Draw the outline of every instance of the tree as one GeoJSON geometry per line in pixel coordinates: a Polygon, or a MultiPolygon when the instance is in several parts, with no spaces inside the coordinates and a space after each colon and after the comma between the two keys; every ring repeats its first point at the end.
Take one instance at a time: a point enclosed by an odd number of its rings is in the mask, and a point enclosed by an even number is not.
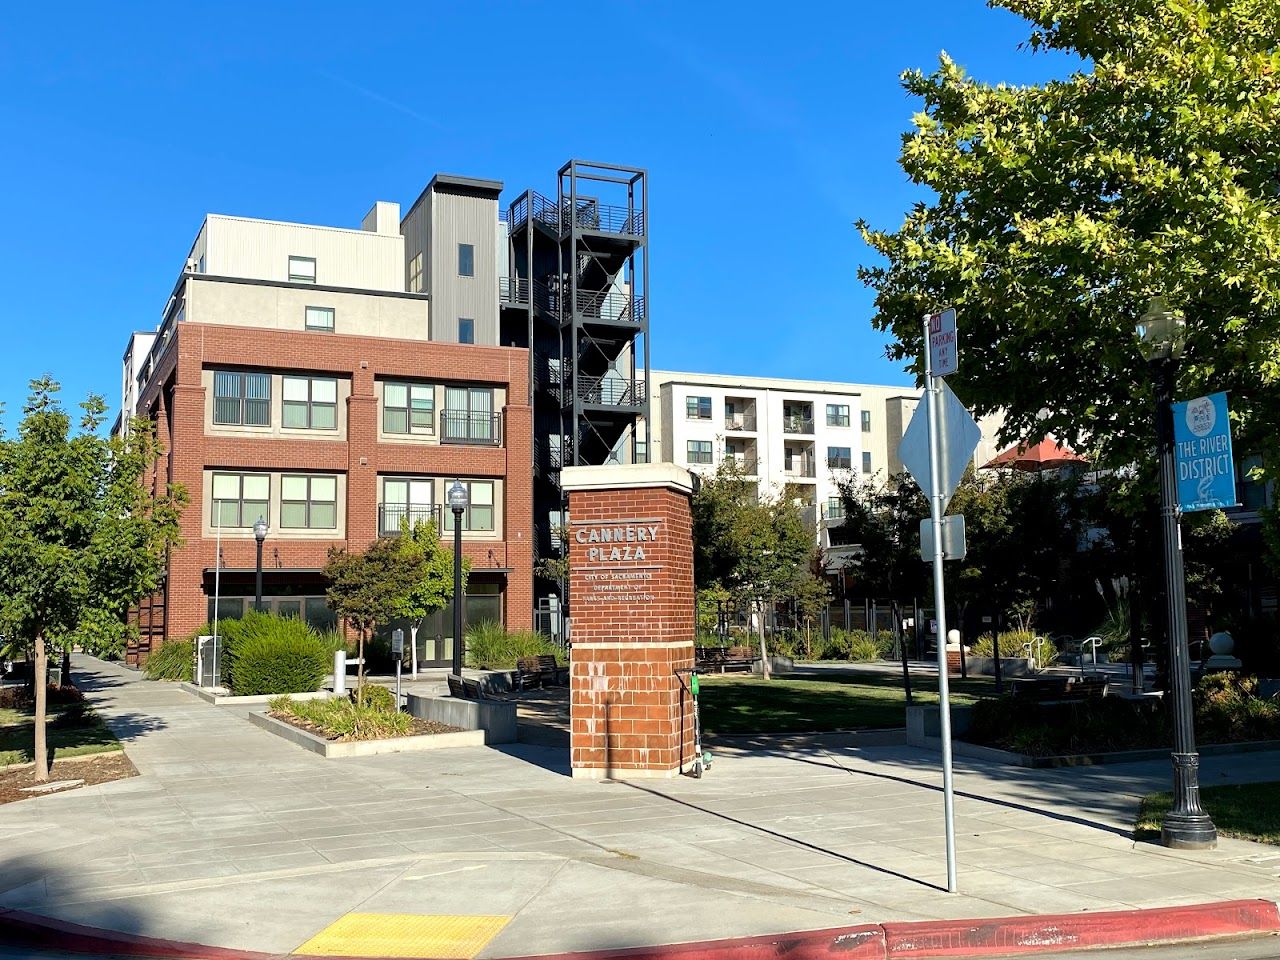
{"type": "Polygon", "coordinates": [[[737,603],[745,603],[756,617],[764,677],[771,676],[765,633],[766,614],[782,598],[788,596],[807,572],[813,549],[813,535],[805,526],[797,506],[784,500],[756,499],[754,485],[745,480],[735,462],[726,459],[713,476],[703,481],[692,502],[695,550],[695,580],[699,588],[723,587],[737,603]]]}
{"type": "Polygon", "coordinates": [[[929,513],[929,507],[917,484],[908,474],[901,473],[887,479],[884,483],[853,478],[842,481],[839,489],[846,519],[838,529],[841,540],[860,548],[847,563],[847,570],[868,597],[887,597],[893,606],[895,624],[899,622],[900,602],[919,596],[925,585],[925,568],[919,557],[919,524],[929,513]]]}
{"type": "Polygon", "coordinates": [[[120,651],[137,630],[127,619],[128,610],[159,587],[170,549],[180,543],[178,519],[188,499],[182,487],[144,483],[161,456],[151,422],[135,419],[125,435],[107,438],[99,435],[106,407],[101,397],[90,396],[83,404],[77,432],[58,401],[59,384],[47,376],[31,383],[31,392],[15,440],[0,440],[0,633],[17,640],[32,656],[35,684],[34,752],[36,781],[48,780],[46,675],[48,647],[76,645],[99,654],[120,651]]]}
{"type": "Polygon", "coordinates": [[[358,647],[357,700],[363,705],[365,643],[375,629],[402,615],[406,598],[416,595],[431,574],[430,562],[425,551],[419,547],[404,548],[397,536],[376,539],[364,552],[354,553],[338,548],[330,548],[324,574],[329,581],[326,597],[332,609],[357,631],[358,647]]]}
{"type": "MultiPolygon", "coordinates": [[[[409,620],[414,662],[416,666],[416,638],[423,619],[432,613],[443,608],[453,596],[453,553],[442,548],[435,522],[414,522],[411,527],[407,518],[401,521],[401,534],[398,543],[401,554],[412,567],[421,571],[421,576],[404,595],[396,598],[395,615],[409,620]]],[[[469,573],[470,561],[464,557],[463,564],[464,584],[469,573]]]]}
{"type": "Polygon", "coordinates": [[[964,348],[952,386],[982,414],[1003,410],[1009,440],[1053,434],[1069,444],[1087,437],[1105,467],[1149,461],[1154,429],[1151,379],[1135,347],[1133,327],[1150,297],[1159,294],[1186,314],[1189,337],[1180,386],[1184,396],[1229,389],[1241,447],[1261,452],[1269,474],[1280,461],[1280,438],[1272,428],[1280,419],[1280,195],[1275,145],[1280,136],[1280,5],[1266,0],[990,0],[1031,22],[1030,48],[1078,54],[1082,64],[1065,79],[1032,86],[990,85],[972,79],[944,53],[936,72],[905,72],[902,86],[924,103],[903,143],[900,162],[913,181],[931,191],[894,233],[859,224],[865,239],[885,261],[862,268],[859,276],[876,291],[876,328],[894,334],[890,355],[921,371],[921,315],[949,303],[960,311],[964,348]]]}

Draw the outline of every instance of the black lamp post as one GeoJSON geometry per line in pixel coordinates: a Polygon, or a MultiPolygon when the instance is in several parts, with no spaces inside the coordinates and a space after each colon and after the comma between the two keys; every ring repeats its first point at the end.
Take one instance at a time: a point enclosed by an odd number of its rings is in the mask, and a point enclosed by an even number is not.
{"type": "Polygon", "coordinates": [[[1167,847],[1197,849],[1213,848],[1216,844],[1216,828],[1200,804],[1198,777],[1199,758],[1196,751],[1191,697],[1185,590],[1179,506],[1175,470],[1172,405],[1178,365],[1185,347],[1186,325],[1183,316],[1169,309],[1161,297],[1154,297],[1137,327],[1141,353],[1151,366],[1155,379],[1157,429],[1167,602],[1168,654],[1174,730],[1172,807],[1162,823],[1161,842],[1167,847]]]}
{"type": "Polygon", "coordinates": [[[454,581],[453,604],[454,635],[452,667],[454,675],[461,676],[463,667],[463,607],[464,601],[462,579],[462,517],[469,505],[468,489],[456,478],[447,495],[448,504],[453,513],[454,545],[454,581]]]}
{"type": "Polygon", "coordinates": [[[264,541],[268,531],[268,526],[264,517],[260,516],[253,525],[253,530],[256,543],[256,576],[255,599],[255,611],[259,612],[263,610],[262,598],[263,590],[263,566],[262,562],[264,541]]]}

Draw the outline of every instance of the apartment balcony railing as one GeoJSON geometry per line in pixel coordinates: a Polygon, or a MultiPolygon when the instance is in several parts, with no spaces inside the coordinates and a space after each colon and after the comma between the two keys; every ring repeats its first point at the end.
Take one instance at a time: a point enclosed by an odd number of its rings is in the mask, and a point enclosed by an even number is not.
{"type": "Polygon", "coordinates": [[[501,303],[517,306],[529,305],[531,295],[535,307],[549,313],[555,313],[557,308],[551,292],[545,284],[525,278],[513,277],[498,277],[499,299],[501,303]]]}
{"type": "Polygon", "coordinates": [[[469,444],[499,446],[501,442],[502,415],[498,413],[481,413],[446,409],[440,412],[440,442],[448,444],[469,444]]]}
{"type": "Polygon", "coordinates": [[[632,235],[643,235],[645,227],[644,212],[617,205],[603,205],[592,199],[579,199],[574,206],[567,198],[561,207],[560,230],[565,233],[573,226],[582,229],[608,233],[632,235]]]}
{"type": "Polygon", "coordinates": [[[639,324],[644,320],[645,299],[615,290],[599,291],[586,291],[578,290],[575,297],[576,313],[587,319],[612,323],[631,324],[639,324]]]}
{"type": "Polygon", "coordinates": [[[754,413],[736,413],[725,415],[725,430],[743,432],[755,432],[757,428],[757,421],[754,413]]]}
{"type": "Polygon", "coordinates": [[[406,520],[411,527],[418,523],[435,522],[437,531],[442,530],[440,505],[415,505],[400,503],[383,503],[378,505],[378,528],[380,536],[396,536],[400,534],[402,522],[406,520]]]}
{"type": "Polygon", "coordinates": [[[783,421],[783,428],[785,433],[800,434],[814,434],[814,419],[810,416],[799,414],[784,414],[783,421]]]}
{"type": "Polygon", "coordinates": [[[784,475],[788,477],[811,478],[816,478],[815,461],[811,458],[794,458],[786,462],[784,469],[784,475]]]}
{"type": "Polygon", "coordinates": [[[529,194],[524,195],[510,208],[508,216],[509,230],[513,232],[528,224],[531,214],[534,221],[541,224],[548,229],[558,234],[560,230],[560,218],[557,208],[556,202],[536,192],[532,192],[532,206],[529,202],[529,194]]]}
{"type": "Polygon", "coordinates": [[[805,527],[811,531],[816,531],[817,523],[817,512],[816,505],[802,505],[799,507],[801,520],[805,527]]]}
{"type": "Polygon", "coordinates": [[[839,502],[834,504],[825,504],[822,508],[822,516],[824,520],[833,521],[843,521],[846,517],[846,511],[843,502],[839,502]]]}
{"type": "Polygon", "coordinates": [[[733,463],[738,471],[745,476],[756,476],[758,469],[758,460],[755,456],[740,454],[726,454],[725,461],[729,463],[733,463]]]}

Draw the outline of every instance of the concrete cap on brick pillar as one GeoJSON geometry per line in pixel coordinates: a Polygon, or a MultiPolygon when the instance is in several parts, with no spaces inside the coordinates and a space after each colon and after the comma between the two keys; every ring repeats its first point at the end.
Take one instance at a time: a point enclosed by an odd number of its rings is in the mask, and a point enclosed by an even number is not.
{"type": "Polygon", "coordinates": [[[566,492],[627,488],[665,488],[691,494],[695,487],[694,475],[683,467],[669,463],[649,463],[645,464],[621,464],[564,467],[561,472],[561,487],[566,492]]]}

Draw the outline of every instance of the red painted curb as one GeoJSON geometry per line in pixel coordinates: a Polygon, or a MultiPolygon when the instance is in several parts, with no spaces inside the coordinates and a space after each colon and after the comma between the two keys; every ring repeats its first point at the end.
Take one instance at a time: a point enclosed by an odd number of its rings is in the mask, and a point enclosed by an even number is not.
{"type": "Polygon", "coordinates": [[[0,910],[0,930],[5,934],[0,943],[20,942],[26,945],[99,956],[112,955],[137,957],[188,958],[192,960],[276,960],[280,955],[209,946],[193,943],[138,935],[92,927],[18,910],[0,910]]]}
{"type": "MultiPolygon", "coordinates": [[[[963,921],[934,921],[872,924],[756,937],[543,955],[512,960],[782,960],[891,960],[895,958],[980,957],[1054,952],[1101,947],[1184,942],[1280,931],[1280,908],[1269,900],[1239,900],[1191,906],[1091,913],[994,918],[963,921]]],[[[90,954],[204,960],[279,960],[281,955],[216,947],[99,929],[17,910],[0,910],[0,929],[6,943],[18,938],[29,945],[90,954]]]]}
{"type": "Polygon", "coordinates": [[[1280,930],[1280,911],[1272,900],[1240,900],[1190,906],[1107,912],[1012,917],[962,921],[935,921],[883,924],[887,958],[966,957],[1042,953],[1102,947],[1178,942],[1198,939],[1219,938],[1280,930]]]}

